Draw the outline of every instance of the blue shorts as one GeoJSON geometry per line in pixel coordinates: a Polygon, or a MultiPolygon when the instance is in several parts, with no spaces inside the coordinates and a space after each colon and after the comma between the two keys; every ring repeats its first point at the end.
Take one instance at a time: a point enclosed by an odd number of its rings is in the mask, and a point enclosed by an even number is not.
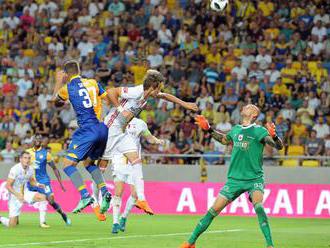
{"type": "Polygon", "coordinates": [[[46,186],[45,189],[33,186],[32,187],[29,183],[28,185],[28,189],[31,191],[40,193],[46,195],[47,197],[53,194],[52,188],[50,182],[46,183],[41,183],[44,184],[46,186]]]}
{"type": "Polygon", "coordinates": [[[72,140],[67,151],[66,158],[75,162],[82,161],[89,157],[93,160],[97,160],[102,156],[105,149],[108,137],[108,130],[107,126],[103,123],[97,123],[97,124],[85,126],[79,128],[73,133],[72,140]]]}

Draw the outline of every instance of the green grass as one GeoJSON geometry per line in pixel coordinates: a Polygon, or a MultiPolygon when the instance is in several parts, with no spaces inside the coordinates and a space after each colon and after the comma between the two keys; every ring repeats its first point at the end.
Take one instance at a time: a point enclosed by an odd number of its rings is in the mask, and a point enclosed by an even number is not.
{"type": "MultiPolygon", "coordinates": [[[[22,214],[20,221],[20,225],[15,229],[8,229],[0,227],[0,247],[18,247],[39,248],[43,247],[70,248],[149,248],[153,247],[162,248],[176,248],[187,238],[201,216],[158,216],[132,215],[128,221],[127,232],[115,235],[111,235],[111,227],[110,218],[104,223],[98,222],[93,215],[87,215],[83,214],[71,216],[73,223],[72,227],[65,227],[57,215],[53,214],[48,214],[48,223],[52,227],[49,229],[42,229],[38,227],[38,214],[22,214]],[[65,241],[56,243],[53,241],[65,241]]],[[[255,218],[228,217],[218,217],[212,224],[208,231],[212,232],[203,234],[197,243],[197,247],[208,248],[261,248],[265,247],[263,237],[260,231],[255,218]],[[220,232],[224,230],[237,230],[234,232],[220,232]]],[[[330,248],[330,219],[287,219],[271,218],[271,224],[276,247],[285,248],[330,248]]]]}

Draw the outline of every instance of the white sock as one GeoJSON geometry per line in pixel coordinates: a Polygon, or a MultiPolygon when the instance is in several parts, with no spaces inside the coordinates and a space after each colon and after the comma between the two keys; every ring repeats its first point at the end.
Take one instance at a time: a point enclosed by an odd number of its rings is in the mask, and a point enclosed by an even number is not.
{"type": "Polygon", "coordinates": [[[119,217],[121,206],[122,201],[121,197],[115,196],[113,198],[113,224],[119,224],[119,217]]]}
{"type": "Polygon", "coordinates": [[[2,224],[3,225],[6,227],[9,227],[9,218],[3,217],[0,216],[0,221],[2,224]]]}
{"type": "Polygon", "coordinates": [[[133,165],[134,175],[134,186],[135,186],[138,198],[138,200],[143,201],[145,200],[144,189],[144,183],[142,169],[142,164],[140,163],[133,165]]]}
{"type": "Polygon", "coordinates": [[[93,196],[97,204],[99,201],[99,195],[100,195],[99,193],[100,191],[95,182],[92,183],[92,188],[93,196]]]}
{"type": "Polygon", "coordinates": [[[123,218],[127,218],[129,214],[134,206],[136,201],[134,197],[130,196],[127,201],[126,204],[124,212],[122,215],[123,218]]]}
{"type": "Polygon", "coordinates": [[[40,202],[39,205],[39,212],[40,224],[44,223],[46,222],[46,218],[47,208],[48,202],[46,201],[42,201],[44,202],[40,202]]]}

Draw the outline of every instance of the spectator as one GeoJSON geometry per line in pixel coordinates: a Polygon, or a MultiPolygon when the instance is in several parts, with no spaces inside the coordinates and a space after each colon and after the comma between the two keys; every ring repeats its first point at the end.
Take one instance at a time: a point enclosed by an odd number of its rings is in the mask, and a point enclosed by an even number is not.
{"type": "Polygon", "coordinates": [[[114,0],[109,6],[108,11],[109,11],[116,17],[120,16],[119,15],[125,11],[125,6],[122,2],[118,0],[114,0]]]}
{"type": "Polygon", "coordinates": [[[291,103],[288,101],[286,101],[284,107],[281,109],[279,114],[283,116],[283,119],[293,121],[296,117],[296,112],[294,108],[293,110],[291,103]]]}
{"type": "Polygon", "coordinates": [[[24,117],[20,118],[20,119],[18,123],[16,123],[14,132],[16,136],[17,135],[20,139],[26,138],[25,137],[27,133],[27,131],[31,130],[31,126],[28,122],[28,120],[24,117]]]}
{"type": "Polygon", "coordinates": [[[16,83],[16,84],[18,88],[17,95],[22,98],[24,98],[25,97],[28,90],[32,88],[32,81],[31,81],[28,73],[25,73],[24,78],[19,79],[16,83]]]}
{"type": "Polygon", "coordinates": [[[214,142],[210,142],[210,143],[206,149],[204,150],[206,150],[204,154],[205,155],[204,159],[207,165],[215,165],[220,164],[220,160],[219,155],[221,155],[221,154],[216,148],[215,150],[215,146],[214,142]],[[211,156],[208,156],[209,155],[211,156]]]}
{"type": "Polygon", "coordinates": [[[226,89],[226,93],[222,98],[222,104],[225,105],[225,106],[229,113],[232,113],[235,108],[238,101],[238,96],[235,94],[233,89],[232,88],[228,88],[226,89]]]}
{"type": "Polygon", "coordinates": [[[205,109],[206,107],[207,102],[211,103],[212,105],[214,102],[214,101],[213,97],[209,94],[207,89],[206,87],[202,87],[201,89],[201,93],[199,97],[197,98],[196,103],[201,110],[205,109]]]}
{"type": "Polygon", "coordinates": [[[217,64],[215,62],[211,62],[209,67],[207,68],[203,71],[206,83],[207,83],[207,87],[210,92],[215,92],[215,87],[219,80],[219,74],[216,67],[217,67],[217,64]]]}
{"type": "Polygon", "coordinates": [[[322,139],[316,137],[316,133],[317,134],[315,130],[310,131],[310,135],[307,139],[305,143],[305,155],[310,156],[317,156],[322,155],[322,154],[324,143],[322,140],[322,139]]]}
{"type": "Polygon", "coordinates": [[[303,124],[302,123],[300,118],[298,117],[295,122],[296,123],[293,123],[291,127],[290,134],[289,136],[293,138],[297,137],[299,138],[303,138],[307,137],[307,129],[305,125],[303,124]]]}
{"type": "Polygon", "coordinates": [[[11,142],[7,142],[6,144],[6,148],[0,152],[0,161],[1,159],[4,163],[13,164],[15,163],[16,153],[12,146],[11,142]]]}
{"type": "Polygon", "coordinates": [[[330,133],[329,125],[326,123],[324,121],[323,117],[319,117],[317,122],[318,123],[314,125],[313,130],[317,131],[316,132],[316,137],[319,138],[323,139],[327,137],[330,133]]]}

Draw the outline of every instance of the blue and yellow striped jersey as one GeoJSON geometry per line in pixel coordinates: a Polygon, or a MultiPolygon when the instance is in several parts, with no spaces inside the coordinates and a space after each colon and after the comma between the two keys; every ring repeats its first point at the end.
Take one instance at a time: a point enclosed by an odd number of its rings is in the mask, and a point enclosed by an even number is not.
{"type": "Polygon", "coordinates": [[[53,160],[51,155],[47,149],[43,148],[36,150],[33,148],[26,150],[30,153],[31,157],[31,164],[35,171],[35,175],[36,179],[39,183],[49,183],[50,179],[47,173],[47,164],[51,162],[53,160]]]}
{"type": "Polygon", "coordinates": [[[79,127],[86,125],[92,125],[99,122],[101,117],[102,109],[102,100],[107,94],[103,87],[94,79],[86,79],[81,77],[78,75],[70,78],[69,83],[65,85],[59,90],[58,95],[63,101],[69,100],[71,103],[76,114],[77,120],[79,127]]]}

